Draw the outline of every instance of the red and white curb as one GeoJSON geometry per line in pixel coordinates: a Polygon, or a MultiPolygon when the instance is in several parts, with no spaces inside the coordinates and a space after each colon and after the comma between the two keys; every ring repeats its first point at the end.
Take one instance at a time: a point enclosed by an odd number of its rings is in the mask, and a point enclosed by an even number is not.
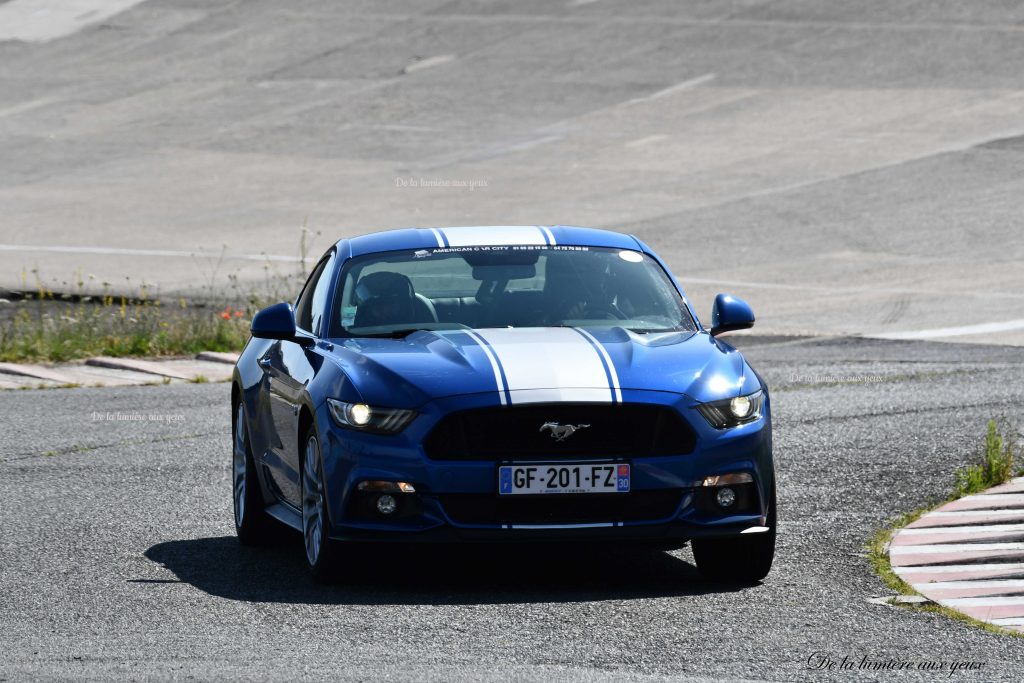
{"type": "Polygon", "coordinates": [[[220,382],[230,380],[237,353],[201,352],[195,358],[160,360],[146,360],[130,358],[97,357],[78,362],[51,365],[31,364],[0,363],[0,389],[50,388],[73,385],[82,386],[123,386],[169,382],[193,382],[201,380],[220,382]]]}
{"type": "Polygon", "coordinates": [[[943,505],[895,533],[889,545],[890,562],[895,573],[919,593],[934,602],[980,620],[1011,630],[1024,632],[1024,476],[1007,483],[943,505]]]}

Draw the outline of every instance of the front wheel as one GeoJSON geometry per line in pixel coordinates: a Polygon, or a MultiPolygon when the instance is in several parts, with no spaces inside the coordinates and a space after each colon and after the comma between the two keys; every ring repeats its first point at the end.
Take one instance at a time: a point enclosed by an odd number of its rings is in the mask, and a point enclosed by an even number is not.
{"type": "Polygon", "coordinates": [[[274,537],[270,518],[266,515],[255,468],[255,464],[249,442],[244,408],[241,402],[237,406],[234,426],[232,464],[232,479],[234,518],[236,534],[243,545],[258,545],[266,543],[274,537]]]}
{"type": "Polygon", "coordinates": [[[338,544],[330,539],[328,534],[329,524],[325,492],[325,483],[319,442],[314,429],[311,426],[306,436],[301,482],[302,482],[302,529],[306,558],[313,576],[319,581],[325,581],[336,578],[337,566],[338,544]]]}
{"type": "Polygon", "coordinates": [[[769,531],[760,533],[720,539],[692,539],[692,549],[698,570],[706,580],[742,583],[751,583],[761,580],[769,573],[774,559],[777,521],[775,492],[773,490],[770,500],[770,510],[766,521],[769,531]]]}

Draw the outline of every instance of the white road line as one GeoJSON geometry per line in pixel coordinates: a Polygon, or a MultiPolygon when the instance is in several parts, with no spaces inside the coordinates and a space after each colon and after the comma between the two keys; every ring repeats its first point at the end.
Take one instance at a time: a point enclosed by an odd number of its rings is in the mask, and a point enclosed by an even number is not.
{"type": "Polygon", "coordinates": [[[936,328],[923,330],[887,333],[883,332],[864,335],[876,338],[898,340],[915,340],[1003,332],[1024,329],[1024,319],[1018,319],[1001,322],[992,322],[958,327],[936,328]]]}
{"type": "Polygon", "coordinates": [[[951,534],[956,534],[986,532],[1012,532],[1017,531],[1024,532],[1024,524],[996,524],[994,525],[980,525],[906,528],[899,531],[898,536],[908,535],[951,534]]]}
{"type": "Polygon", "coordinates": [[[1024,543],[1015,542],[1011,543],[977,543],[955,544],[940,544],[897,546],[890,546],[890,555],[919,554],[940,554],[962,552],[988,552],[1011,551],[1024,551],[1024,543]]]}
{"type": "Polygon", "coordinates": [[[924,518],[950,518],[951,521],[958,517],[975,516],[1019,516],[1024,515],[1024,509],[992,509],[990,510],[980,509],[977,510],[939,511],[928,513],[924,518]]]}
{"type": "Polygon", "coordinates": [[[1024,618],[1018,617],[1012,617],[1010,618],[998,618],[990,620],[994,624],[1002,626],[1019,626],[1024,625],[1024,618]]]}
{"type": "Polygon", "coordinates": [[[919,586],[924,590],[939,589],[978,588],[1024,588],[1024,579],[985,579],[983,580],[963,580],[945,581],[915,584],[915,588],[919,586]]]}
{"type": "Polygon", "coordinates": [[[303,260],[301,257],[293,256],[265,254],[240,254],[232,252],[199,252],[157,249],[141,249],[106,247],[68,246],[20,245],[0,244],[0,251],[21,252],[35,252],[77,254],[171,257],[189,257],[209,259],[242,260],[285,262],[292,262],[297,263],[303,260]]]}
{"type": "Polygon", "coordinates": [[[403,69],[403,73],[407,74],[441,65],[452,61],[456,58],[454,54],[447,54],[429,57],[412,63],[408,65],[403,69]]]}
{"type": "Polygon", "coordinates": [[[0,110],[0,117],[10,116],[34,110],[48,105],[60,100],[56,97],[43,97],[6,108],[0,110]]]}
{"type": "Polygon", "coordinates": [[[709,73],[698,77],[684,81],[646,96],[630,99],[623,103],[623,106],[631,106],[637,104],[647,103],[673,94],[697,87],[713,80],[717,77],[715,73],[709,73]]]}
{"type": "Polygon", "coordinates": [[[629,148],[638,147],[668,139],[669,136],[665,134],[654,134],[625,143],[625,147],[629,148]]]}
{"type": "Polygon", "coordinates": [[[12,0],[0,6],[0,40],[18,40],[28,42],[45,42],[73,34],[85,27],[105,20],[140,3],[145,0],[12,0]]]}
{"type": "Polygon", "coordinates": [[[958,503],[962,501],[984,501],[993,503],[994,507],[1005,509],[1008,507],[1002,503],[1009,501],[1024,504],[1024,493],[980,493],[978,494],[972,494],[958,499],[954,502],[958,503]]]}
{"type": "Polygon", "coordinates": [[[905,294],[951,298],[958,296],[990,298],[1024,299],[1024,293],[1018,292],[999,292],[944,291],[882,287],[838,287],[804,284],[768,283],[762,282],[727,280],[693,277],[682,277],[679,282],[685,287],[690,283],[759,289],[819,292],[825,294],[905,294]]]}
{"type": "Polygon", "coordinates": [[[1024,563],[988,563],[984,564],[972,564],[929,566],[924,566],[894,567],[895,573],[914,573],[943,574],[963,572],[970,572],[999,571],[1003,570],[1010,571],[1017,570],[1024,574],[1024,563]]]}
{"type": "Polygon", "coordinates": [[[939,600],[940,604],[948,606],[962,606],[966,607],[977,606],[993,606],[1024,605],[1024,596],[1016,596],[1010,597],[988,597],[966,598],[955,598],[939,600]]]}
{"type": "Polygon", "coordinates": [[[565,135],[557,134],[545,135],[524,141],[505,145],[501,145],[485,150],[478,156],[472,156],[467,160],[484,160],[501,155],[528,150],[541,145],[559,141],[565,138],[565,135]]]}

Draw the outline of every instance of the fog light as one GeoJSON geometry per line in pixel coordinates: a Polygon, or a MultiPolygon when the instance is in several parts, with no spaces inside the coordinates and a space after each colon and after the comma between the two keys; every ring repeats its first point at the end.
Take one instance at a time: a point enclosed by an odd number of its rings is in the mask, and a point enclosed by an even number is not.
{"type": "Polygon", "coordinates": [[[736,502],[736,493],[732,488],[724,487],[718,490],[716,494],[716,500],[719,506],[726,508],[730,507],[736,502]]]}
{"type": "Polygon", "coordinates": [[[379,512],[384,515],[389,515],[395,512],[397,508],[397,500],[391,495],[385,494],[378,497],[376,501],[376,507],[379,512]]]}

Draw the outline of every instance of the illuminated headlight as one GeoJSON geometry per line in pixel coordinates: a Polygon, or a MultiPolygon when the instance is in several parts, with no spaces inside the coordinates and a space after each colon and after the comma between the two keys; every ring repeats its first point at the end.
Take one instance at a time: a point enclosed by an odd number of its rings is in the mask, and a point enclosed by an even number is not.
{"type": "Polygon", "coordinates": [[[398,433],[407,426],[415,416],[415,412],[411,410],[374,407],[361,403],[349,403],[329,398],[327,402],[332,418],[336,424],[342,427],[374,433],[387,434],[398,433]]]}
{"type": "Polygon", "coordinates": [[[346,416],[352,425],[363,427],[369,423],[371,416],[371,410],[368,405],[359,403],[360,404],[349,404],[346,410],[346,416]]]}
{"type": "Polygon", "coordinates": [[[740,396],[730,400],[730,411],[735,418],[742,419],[749,416],[753,407],[753,402],[746,396],[740,396]]]}
{"type": "Polygon", "coordinates": [[[739,425],[755,421],[761,417],[764,399],[764,394],[761,389],[751,394],[723,400],[700,404],[697,408],[713,427],[720,429],[739,425]]]}

